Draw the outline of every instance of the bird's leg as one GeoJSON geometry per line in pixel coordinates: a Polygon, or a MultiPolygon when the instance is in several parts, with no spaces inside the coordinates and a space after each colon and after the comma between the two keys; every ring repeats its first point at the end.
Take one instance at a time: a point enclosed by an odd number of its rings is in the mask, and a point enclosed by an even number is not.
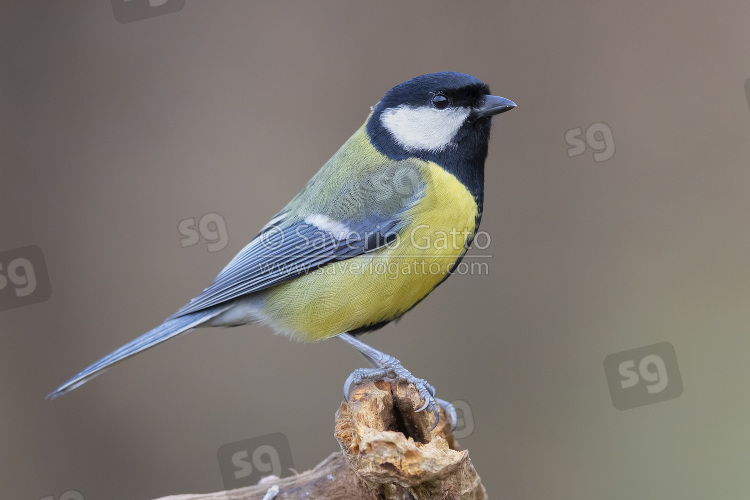
{"type": "Polygon", "coordinates": [[[384,378],[391,378],[413,384],[424,402],[423,406],[415,411],[421,411],[427,408],[434,416],[434,421],[431,431],[437,425],[439,418],[438,404],[442,407],[452,427],[456,427],[457,417],[455,408],[448,402],[434,397],[435,393],[434,387],[424,380],[416,377],[403,367],[400,361],[364,343],[349,333],[343,333],[336,336],[359,351],[374,368],[360,368],[351,373],[344,384],[344,396],[348,400],[351,387],[367,380],[376,380],[384,378]]]}

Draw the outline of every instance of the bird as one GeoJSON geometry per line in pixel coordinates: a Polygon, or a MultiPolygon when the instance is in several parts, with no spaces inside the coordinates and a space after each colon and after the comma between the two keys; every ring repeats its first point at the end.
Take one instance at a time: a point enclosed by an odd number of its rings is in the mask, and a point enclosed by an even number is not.
{"type": "Polygon", "coordinates": [[[435,427],[441,405],[455,421],[455,411],[448,402],[435,398],[435,387],[413,375],[397,359],[367,345],[360,335],[379,329],[410,311],[455,271],[476,235],[483,212],[484,176],[492,118],[517,106],[512,100],[490,94],[489,86],[468,73],[440,72],[418,76],[393,87],[371,110],[364,123],[305,185],[222,270],[208,287],[158,326],[85,368],[46,397],[51,400],[81,386],[113,365],[198,327],[228,327],[260,322],[293,339],[311,342],[337,337],[358,350],[372,366],[355,370],[346,380],[343,394],[348,398],[351,385],[387,377],[414,384],[424,404],[417,411],[432,411],[435,427]]]}

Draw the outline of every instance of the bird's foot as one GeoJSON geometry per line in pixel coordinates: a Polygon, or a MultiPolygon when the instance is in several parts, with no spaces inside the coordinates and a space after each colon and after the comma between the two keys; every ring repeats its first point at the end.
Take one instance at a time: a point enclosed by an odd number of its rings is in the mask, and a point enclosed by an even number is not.
{"type": "Polygon", "coordinates": [[[419,412],[426,409],[434,414],[434,422],[430,430],[434,429],[437,425],[439,420],[439,410],[438,405],[443,407],[446,417],[449,421],[452,429],[456,426],[457,416],[455,408],[448,402],[434,397],[436,389],[425,380],[417,378],[404,368],[398,360],[389,356],[384,360],[379,360],[380,368],[360,368],[353,371],[347,379],[344,385],[344,396],[348,402],[351,388],[365,381],[372,381],[389,378],[408,383],[414,385],[424,404],[415,411],[419,412]]]}
{"type": "Polygon", "coordinates": [[[434,398],[438,404],[443,410],[446,418],[450,426],[451,432],[455,430],[457,423],[458,418],[456,410],[454,406],[448,401],[437,398],[434,398]]]}

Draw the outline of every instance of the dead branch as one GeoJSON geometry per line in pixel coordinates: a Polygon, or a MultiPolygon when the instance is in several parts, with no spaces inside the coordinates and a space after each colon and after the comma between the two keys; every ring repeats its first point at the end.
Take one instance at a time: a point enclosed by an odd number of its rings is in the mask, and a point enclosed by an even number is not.
{"type": "Polygon", "coordinates": [[[165,497],[158,500],[270,500],[303,499],[361,500],[448,499],[482,500],[488,497],[466,451],[460,451],[442,412],[437,427],[431,431],[432,415],[425,412],[416,413],[413,409],[422,406],[415,386],[386,379],[362,384],[353,389],[349,402],[343,402],[336,413],[335,435],[342,450],[330,455],[312,470],[294,476],[281,479],[274,477],[264,478],[258,485],[210,494],[180,495],[165,497]],[[269,493],[270,487],[278,487],[278,494],[269,493]]]}

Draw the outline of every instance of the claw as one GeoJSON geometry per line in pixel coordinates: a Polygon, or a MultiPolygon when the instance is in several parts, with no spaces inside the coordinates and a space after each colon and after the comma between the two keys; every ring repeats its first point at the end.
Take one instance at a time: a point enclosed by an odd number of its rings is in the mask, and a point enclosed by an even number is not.
{"type": "Polygon", "coordinates": [[[437,398],[435,399],[443,409],[446,417],[450,425],[451,433],[456,429],[458,419],[456,410],[454,406],[450,402],[437,398]]]}
{"type": "Polygon", "coordinates": [[[349,398],[350,390],[353,378],[356,372],[357,371],[353,372],[352,372],[346,380],[343,388],[344,396],[345,401],[348,402],[349,398]]]}
{"type": "Polygon", "coordinates": [[[368,369],[360,368],[353,371],[346,380],[344,386],[344,396],[346,401],[348,402],[351,389],[352,386],[355,386],[365,380],[377,380],[389,376],[389,371],[386,369],[374,368],[376,369],[368,369]]]}
{"type": "Polygon", "coordinates": [[[434,420],[433,424],[429,430],[431,431],[435,429],[438,424],[439,420],[439,412],[438,408],[431,409],[431,410],[434,416],[434,420]]]}
{"type": "Polygon", "coordinates": [[[428,401],[426,398],[424,404],[418,409],[414,411],[419,412],[421,412],[422,411],[430,405],[429,399],[428,401]]]}

